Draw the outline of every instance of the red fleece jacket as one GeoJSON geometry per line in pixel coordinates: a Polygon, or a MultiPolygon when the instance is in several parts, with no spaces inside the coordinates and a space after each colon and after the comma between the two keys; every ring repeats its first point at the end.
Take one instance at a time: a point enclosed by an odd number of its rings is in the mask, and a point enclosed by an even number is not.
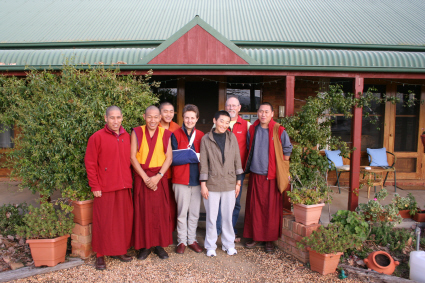
{"type": "Polygon", "coordinates": [[[115,191],[127,188],[132,188],[132,178],[130,158],[130,152],[131,148],[130,143],[130,135],[121,126],[119,135],[113,132],[105,125],[105,128],[94,133],[89,139],[85,156],[85,164],[90,186],[92,191],[97,191],[108,192],[115,191]]]}

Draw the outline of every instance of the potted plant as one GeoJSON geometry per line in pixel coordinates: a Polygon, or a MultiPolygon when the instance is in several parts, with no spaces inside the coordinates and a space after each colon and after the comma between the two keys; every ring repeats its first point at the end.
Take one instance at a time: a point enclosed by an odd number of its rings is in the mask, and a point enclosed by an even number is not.
{"type": "MultiPolygon", "coordinates": [[[[329,201],[329,192],[327,188],[326,184],[320,184],[320,181],[316,180],[312,187],[307,186],[299,188],[295,188],[290,192],[288,192],[288,197],[290,197],[294,212],[295,221],[301,223],[305,225],[317,224],[320,218],[323,206],[329,201]]],[[[319,178],[321,177],[317,176],[319,178]]]]}
{"type": "Polygon", "coordinates": [[[64,262],[66,253],[68,238],[74,226],[73,217],[71,211],[73,208],[63,203],[61,203],[59,208],[55,208],[52,203],[42,201],[39,208],[30,205],[28,214],[25,215],[23,221],[24,224],[16,227],[18,235],[27,238],[26,243],[28,243],[30,247],[33,260],[36,267],[41,266],[54,266],[61,262],[64,262]]]}
{"type": "Polygon", "coordinates": [[[89,186],[84,186],[79,188],[69,186],[62,191],[62,196],[69,200],[70,204],[73,208],[72,212],[74,215],[74,222],[83,225],[87,225],[92,223],[93,217],[93,204],[94,202],[92,193],[89,186]]]}
{"type": "Polygon", "coordinates": [[[425,210],[420,210],[422,209],[418,208],[416,213],[415,214],[413,218],[416,222],[425,222],[425,210]]]}
{"type": "Polygon", "coordinates": [[[305,237],[297,244],[300,249],[306,247],[309,251],[310,265],[311,270],[316,271],[323,275],[335,272],[341,256],[347,250],[359,247],[362,245],[362,241],[358,235],[352,233],[340,223],[330,223],[327,227],[321,226],[308,237],[305,237]]]}
{"type": "Polygon", "coordinates": [[[360,203],[356,209],[356,212],[364,215],[366,220],[372,223],[380,223],[384,222],[393,226],[398,223],[401,223],[402,219],[399,213],[397,206],[393,203],[387,205],[383,205],[379,202],[386,198],[388,194],[387,190],[383,188],[377,193],[375,195],[374,199],[369,200],[367,203],[360,203]]]}
{"type": "Polygon", "coordinates": [[[399,211],[400,216],[403,218],[412,218],[416,213],[418,209],[417,207],[417,203],[414,196],[410,193],[409,193],[407,197],[402,197],[397,193],[395,193],[392,201],[396,206],[399,211]]]}

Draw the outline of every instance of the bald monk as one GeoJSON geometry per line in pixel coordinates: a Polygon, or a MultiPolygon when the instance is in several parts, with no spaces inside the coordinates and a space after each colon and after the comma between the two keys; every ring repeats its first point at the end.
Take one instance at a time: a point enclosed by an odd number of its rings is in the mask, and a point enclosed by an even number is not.
{"type": "MultiPolygon", "coordinates": [[[[161,116],[161,120],[159,126],[169,130],[173,133],[181,128],[180,126],[172,120],[174,117],[175,112],[174,111],[174,106],[169,102],[164,102],[160,104],[159,108],[161,116]]],[[[171,166],[166,175],[168,180],[170,199],[170,215],[172,223],[171,228],[172,231],[176,230],[177,226],[177,204],[176,202],[172,184],[172,171],[171,166]]]]}
{"type": "Polygon", "coordinates": [[[143,116],[147,125],[134,128],[131,137],[131,163],[135,172],[134,181],[134,211],[133,244],[135,249],[140,250],[137,257],[140,261],[146,259],[151,252],[151,248],[154,247],[154,252],[162,259],[167,259],[169,254],[162,248],[168,246],[173,243],[171,228],[170,207],[170,198],[167,178],[163,178],[172,162],[172,151],[170,139],[171,132],[161,127],[158,127],[161,119],[160,110],[154,106],[149,106],[146,110],[143,116]]]}
{"type": "Polygon", "coordinates": [[[105,127],[92,135],[89,139],[85,156],[85,164],[90,187],[94,195],[92,237],[92,248],[97,254],[95,268],[103,271],[106,267],[104,256],[113,256],[118,259],[125,262],[132,261],[131,257],[127,255],[127,251],[130,247],[132,234],[133,208],[131,191],[132,185],[132,178],[130,160],[130,136],[121,125],[123,117],[120,107],[115,106],[111,106],[107,108],[104,118],[106,123],[105,127]]]}

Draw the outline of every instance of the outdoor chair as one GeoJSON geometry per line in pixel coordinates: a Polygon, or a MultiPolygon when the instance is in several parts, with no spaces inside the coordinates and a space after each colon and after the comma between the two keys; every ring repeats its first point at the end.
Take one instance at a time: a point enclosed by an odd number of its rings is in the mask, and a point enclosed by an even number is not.
{"type": "Polygon", "coordinates": [[[382,148],[376,149],[367,148],[367,152],[369,160],[371,166],[381,167],[386,173],[382,188],[383,187],[384,187],[389,173],[392,172],[394,173],[394,186],[396,192],[396,170],[395,165],[396,161],[396,157],[393,153],[386,151],[386,148],[382,148]],[[391,154],[394,158],[392,165],[388,164],[387,154],[391,154]]]}
{"type": "Polygon", "coordinates": [[[350,172],[350,165],[344,165],[342,156],[340,155],[341,151],[339,150],[329,151],[331,150],[325,150],[325,153],[330,165],[329,169],[330,168],[332,168],[332,163],[335,167],[335,171],[337,178],[337,182],[339,193],[341,193],[341,190],[339,181],[340,175],[344,172],[350,172]]]}

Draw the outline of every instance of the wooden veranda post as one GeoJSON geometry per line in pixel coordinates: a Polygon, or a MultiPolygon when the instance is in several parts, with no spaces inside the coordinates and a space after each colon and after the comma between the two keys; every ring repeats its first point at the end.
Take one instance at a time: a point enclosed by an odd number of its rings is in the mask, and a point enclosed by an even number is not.
{"type": "MultiPolygon", "coordinates": [[[[360,172],[361,146],[362,124],[362,108],[356,107],[353,110],[353,115],[351,129],[351,138],[352,146],[357,149],[351,153],[350,178],[350,183],[348,203],[348,210],[354,211],[358,205],[358,195],[360,172]]],[[[364,78],[356,75],[355,79],[354,84],[355,97],[359,97],[363,93],[364,83],[364,78]]]]}
{"type": "MultiPolygon", "coordinates": [[[[294,103],[295,83],[295,76],[286,76],[286,83],[285,104],[285,116],[292,116],[294,113],[294,103]]],[[[285,190],[283,197],[284,198],[283,203],[283,208],[290,211],[291,209],[291,204],[287,195],[287,193],[285,190]]],[[[288,188],[287,191],[290,190],[290,183],[288,188]]]]}

